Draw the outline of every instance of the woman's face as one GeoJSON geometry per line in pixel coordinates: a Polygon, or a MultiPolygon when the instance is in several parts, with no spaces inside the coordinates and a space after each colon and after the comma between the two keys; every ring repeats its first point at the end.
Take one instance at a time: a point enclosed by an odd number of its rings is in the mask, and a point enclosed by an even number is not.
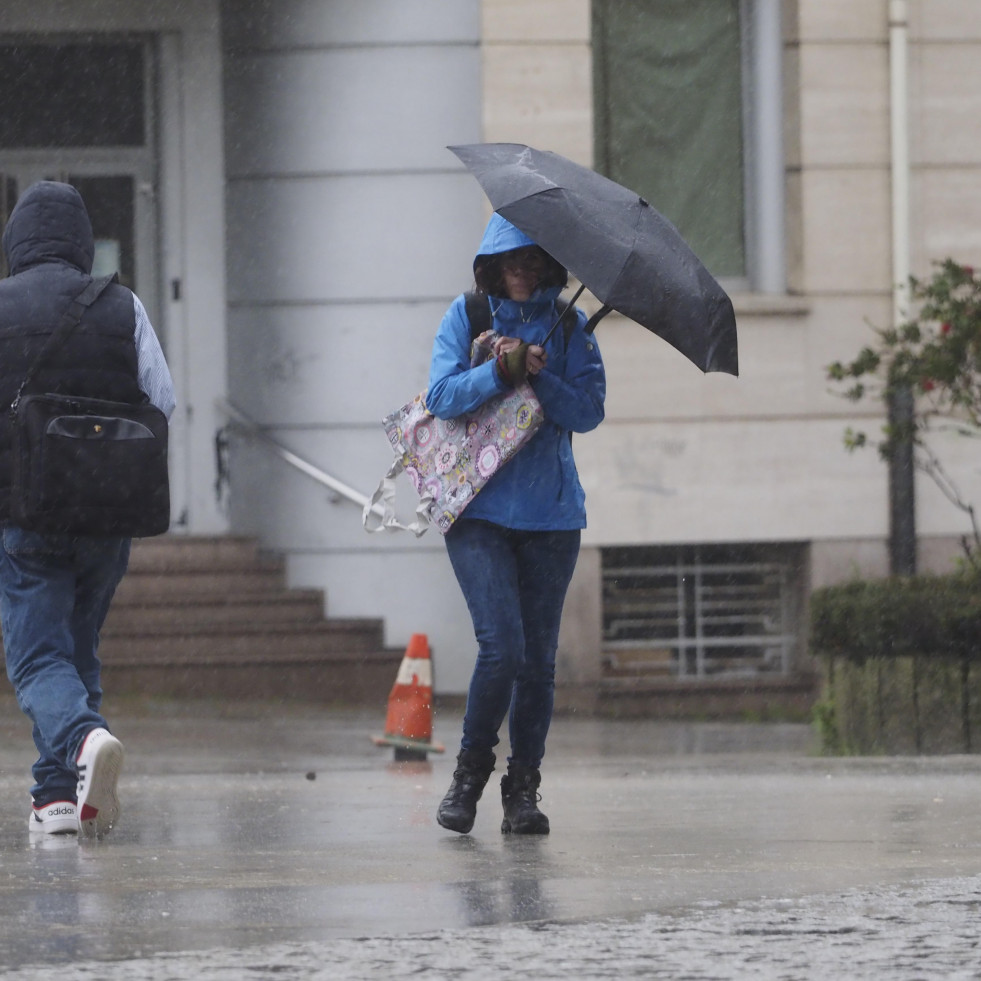
{"type": "Polygon", "coordinates": [[[539,249],[529,246],[503,254],[500,261],[503,281],[508,296],[511,300],[522,302],[529,299],[537,287],[545,268],[544,259],[539,249]]]}

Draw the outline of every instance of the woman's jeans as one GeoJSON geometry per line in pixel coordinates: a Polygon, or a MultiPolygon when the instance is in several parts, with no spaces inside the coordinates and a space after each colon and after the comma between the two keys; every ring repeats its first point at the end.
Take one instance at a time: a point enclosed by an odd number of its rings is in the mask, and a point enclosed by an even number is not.
{"type": "Polygon", "coordinates": [[[478,643],[478,655],[469,690],[461,746],[465,750],[489,750],[498,743],[498,731],[510,707],[510,761],[533,768],[540,767],[553,709],[555,661],[563,602],[575,568],[580,545],[581,531],[524,531],[509,529],[485,521],[464,519],[457,522],[445,538],[451,563],[468,605],[478,643]]]}
{"type": "Polygon", "coordinates": [[[116,588],[127,568],[130,546],[129,538],[39,534],[8,524],[3,526],[0,553],[0,608],[7,672],[20,706],[33,722],[33,737],[40,756],[32,770],[36,783],[31,793],[36,803],[75,799],[77,778],[73,762],[83,739],[92,728],[108,726],[99,712],[101,704],[100,662],[97,656],[98,637],[116,588]]]}

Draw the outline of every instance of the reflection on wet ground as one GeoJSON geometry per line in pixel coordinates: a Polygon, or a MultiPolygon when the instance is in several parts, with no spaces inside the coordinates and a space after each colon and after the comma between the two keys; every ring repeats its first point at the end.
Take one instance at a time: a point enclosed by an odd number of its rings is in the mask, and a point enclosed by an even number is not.
{"type": "MultiPolygon", "coordinates": [[[[981,961],[973,936],[981,890],[981,839],[977,817],[981,760],[971,757],[827,760],[816,757],[808,727],[788,725],[665,724],[565,718],[555,724],[541,792],[554,831],[548,838],[501,836],[497,779],[488,786],[471,836],[439,830],[432,818],[454,764],[449,754],[422,764],[398,764],[369,741],[384,715],[163,703],[122,706],[111,718],[127,749],[120,826],[102,842],[27,841],[29,733],[14,709],[0,715],[0,959],[13,979],[296,977],[501,977],[519,955],[537,977],[865,977],[911,978],[928,957],[931,975],[976,977],[981,961]],[[820,953],[828,970],[810,971],[820,953]]],[[[445,712],[437,718],[436,739],[454,746],[460,717],[445,712]]]]}
{"type": "Polygon", "coordinates": [[[323,942],[275,943],[240,950],[224,948],[192,953],[166,953],[111,963],[96,961],[76,963],[69,975],[62,967],[18,969],[3,975],[11,981],[97,981],[224,981],[233,977],[293,979],[308,981],[371,981],[412,976],[430,979],[466,978],[470,981],[492,981],[525,973],[539,981],[555,981],[633,978],[696,981],[743,979],[795,981],[841,977],[850,981],[921,981],[925,978],[976,979],[981,969],[976,923],[981,897],[981,882],[975,878],[952,878],[788,900],[774,900],[740,904],[703,903],[687,909],[645,915],[638,918],[566,924],[552,923],[459,930],[435,930],[405,935],[374,935],[323,942]]]}

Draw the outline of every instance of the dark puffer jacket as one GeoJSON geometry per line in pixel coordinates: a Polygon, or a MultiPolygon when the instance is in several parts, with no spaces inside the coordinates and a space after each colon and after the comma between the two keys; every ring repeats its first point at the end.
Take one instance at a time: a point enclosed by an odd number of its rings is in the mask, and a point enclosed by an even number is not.
{"type": "MultiPolygon", "coordinates": [[[[10,405],[30,366],[73,298],[90,282],[94,250],[92,226],[80,194],[71,185],[44,180],[29,187],[17,201],[3,234],[2,243],[11,275],[0,282],[0,520],[8,519],[11,466],[10,405]]],[[[121,285],[112,284],[86,312],[66,343],[46,361],[31,384],[28,393],[56,392],[135,403],[144,399],[138,384],[133,293],[121,285]]]]}

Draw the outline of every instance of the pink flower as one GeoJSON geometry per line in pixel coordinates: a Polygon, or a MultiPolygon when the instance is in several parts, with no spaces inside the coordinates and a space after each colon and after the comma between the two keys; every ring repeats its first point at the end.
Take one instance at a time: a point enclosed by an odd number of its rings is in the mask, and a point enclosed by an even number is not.
{"type": "Polygon", "coordinates": [[[480,453],[477,459],[477,464],[478,472],[485,478],[490,477],[499,468],[501,461],[500,453],[496,445],[490,444],[481,449],[480,453]]]}
{"type": "Polygon", "coordinates": [[[949,322],[945,322],[940,325],[940,334],[945,335],[950,334],[951,326],[949,322]]]}

